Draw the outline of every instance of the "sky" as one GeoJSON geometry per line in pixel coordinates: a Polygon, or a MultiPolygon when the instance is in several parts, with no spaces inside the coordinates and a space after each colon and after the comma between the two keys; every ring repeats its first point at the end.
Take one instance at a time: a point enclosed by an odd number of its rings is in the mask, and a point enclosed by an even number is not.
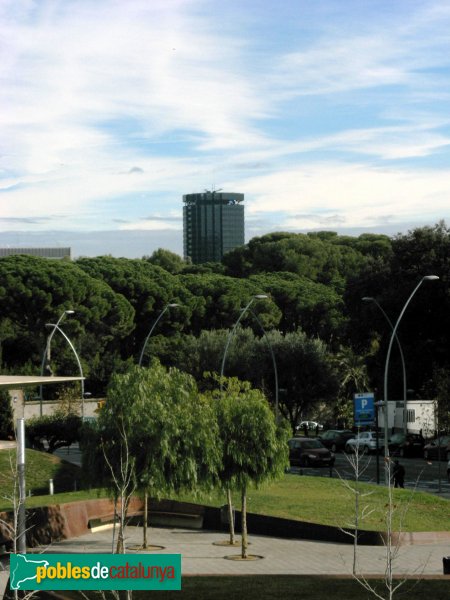
{"type": "Polygon", "coordinates": [[[218,189],[245,194],[246,239],[276,231],[299,232],[329,230],[356,235],[367,232],[397,233],[450,218],[450,0],[133,0],[0,0],[0,246],[71,246],[73,255],[142,257],[161,247],[182,254],[182,194],[218,189]]]}

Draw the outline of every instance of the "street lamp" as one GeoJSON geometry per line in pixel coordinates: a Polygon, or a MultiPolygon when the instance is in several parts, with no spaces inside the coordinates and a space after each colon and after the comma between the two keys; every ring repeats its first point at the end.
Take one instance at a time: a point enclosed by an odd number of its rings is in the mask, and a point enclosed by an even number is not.
{"type": "MultiPolygon", "coordinates": [[[[46,346],[43,354],[40,373],[41,377],[43,376],[44,370],[46,362],[51,374],[50,362],[51,354],[51,341],[57,328],[66,315],[72,315],[76,311],[69,309],[64,311],[63,311],[47,338],[46,346]]],[[[43,388],[40,384],[40,415],[42,418],[43,412],[43,388]]]]}
{"type": "Polygon", "coordinates": [[[393,329],[388,348],[386,358],[384,376],[384,397],[385,407],[384,430],[385,437],[384,442],[385,470],[385,481],[388,486],[388,480],[389,467],[387,463],[389,458],[388,435],[388,384],[387,386],[388,377],[389,361],[394,338],[395,338],[398,327],[408,305],[419,288],[424,281],[434,281],[439,279],[439,277],[435,275],[427,275],[422,278],[412,292],[404,305],[402,310],[393,329]]]}
{"type": "Polygon", "coordinates": [[[264,328],[260,320],[251,308],[251,307],[255,300],[268,299],[267,294],[259,294],[252,297],[248,304],[242,309],[240,315],[229,334],[227,340],[222,360],[220,377],[221,381],[221,389],[223,389],[223,379],[226,359],[230,343],[239,324],[246,312],[251,312],[260,327],[267,342],[271,355],[274,369],[275,387],[275,401],[276,419],[278,423],[279,402],[278,375],[276,361],[270,341],[264,328]]]}
{"type": "Polygon", "coordinates": [[[253,316],[257,322],[265,338],[271,355],[273,366],[274,371],[275,389],[275,409],[276,421],[278,424],[279,416],[279,397],[278,376],[277,365],[272,345],[268,336],[259,318],[255,312],[250,308],[249,311],[253,316]]]}
{"type": "MultiPolygon", "coordinates": [[[[407,432],[407,393],[406,370],[404,356],[400,342],[400,341],[396,333],[395,337],[399,350],[401,359],[403,376],[403,397],[404,401],[403,418],[403,425],[405,437],[407,432]]],[[[362,301],[366,302],[370,302],[376,305],[383,315],[387,321],[390,326],[391,330],[393,330],[394,326],[392,322],[382,307],[377,300],[373,297],[363,297],[362,301]]]]}
{"type": "MultiPolygon", "coordinates": [[[[245,314],[249,309],[255,300],[260,299],[266,299],[269,297],[264,294],[259,294],[252,297],[248,304],[241,311],[241,313],[228,336],[226,343],[221,365],[221,371],[220,375],[222,380],[224,373],[226,357],[227,355],[229,346],[232,338],[241,320],[245,314]]],[[[222,388],[222,382],[221,385],[222,388]]]]}
{"type": "Polygon", "coordinates": [[[176,303],[168,303],[164,308],[154,322],[148,334],[145,339],[140,355],[138,363],[138,366],[141,367],[147,343],[152,334],[154,329],[166,311],[170,308],[178,307],[180,305],[176,303]]]}
{"type": "Polygon", "coordinates": [[[84,377],[81,362],[75,348],[73,344],[69,338],[63,330],[59,326],[57,322],[56,324],[50,323],[46,323],[45,326],[48,327],[53,327],[53,333],[58,330],[68,343],[74,354],[77,362],[80,373],[81,380],[81,392],[82,408],[81,413],[82,421],[84,421],[84,399],[85,395],[84,388],[84,377]]]}
{"type": "MultiPolygon", "coordinates": [[[[145,339],[140,355],[139,359],[138,366],[141,367],[146,347],[149,340],[156,326],[166,311],[170,308],[174,308],[180,305],[176,303],[168,303],[163,309],[156,319],[151,327],[149,332],[145,339]]],[[[147,549],[147,526],[148,504],[148,491],[146,488],[144,491],[144,535],[142,549],[147,549]]]]}

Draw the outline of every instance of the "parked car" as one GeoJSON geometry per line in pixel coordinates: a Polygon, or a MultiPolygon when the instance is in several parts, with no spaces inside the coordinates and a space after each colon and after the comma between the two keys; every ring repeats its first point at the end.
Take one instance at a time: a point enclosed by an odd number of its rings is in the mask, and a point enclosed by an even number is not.
{"type": "Polygon", "coordinates": [[[450,461],[450,434],[445,436],[441,436],[425,444],[423,451],[423,457],[427,460],[437,459],[450,461]]]}
{"type": "Polygon", "coordinates": [[[316,467],[328,466],[332,467],[335,461],[335,456],[329,449],[325,448],[321,442],[317,438],[295,437],[288,440],[289,450],[289,459],[291,466],[316,467]]]}
{"type": "Polygon", "coordinates": [[[350,430],[344,429],[340,429],[338,430],[329,430],[320,434],[318,438],[324,446],[328,448],[334,453],[338,451],[344,450],[346,442],[350,439],[356,435],[350,430]]]}
{"type": "Polygon", "coordinates": [[[378,447],[379,451],[382,451],[384,447],[384,437],[381,433],[377,434],[376,432],[369,431],[367,432],[361,432],[357,435],[346,442],[345,447],[345,451],[349,453],[354,452],[358,450],[363,453],[376,452],[377,448],[377,436],[378,438],[378,447]]]}
{"type": "Polygon", "coordinates": [[[323,430],[323,425],[315,421],[305,420],[307,421],[301,421],[299,425],[296,426],[296,430],[298,430],[302,431],[306,425],[307,430],[315,430],[318,428],[319,430],[323,430]]]}
{"type": "Polygon", "coordinates": [[[405,437],[405,433],[395,433],[389,438],[388,443],[389,451],[390,455],[395,455],[403,457],[414,456],[422,456],[425,442],[423,437],[419,434],[407,433],[405,437]]]}

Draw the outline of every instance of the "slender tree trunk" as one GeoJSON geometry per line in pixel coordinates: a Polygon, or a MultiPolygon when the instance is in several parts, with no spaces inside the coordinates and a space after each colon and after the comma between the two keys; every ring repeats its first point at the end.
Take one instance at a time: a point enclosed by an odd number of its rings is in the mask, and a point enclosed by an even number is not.
{"type": "Polygon", "coordinates": [[[125,554],[125,546],[124,541],[126,518],[128,509],[129,497],[125,490],[121,490],[120,498],[119,521],[119,527],[118,534],[117,547],[116,554],[125,554]]]}
{"type": "Polygon", "coordinates": [[[148,548],[147,543],[147,537],[148,515],[148,492],[149,491],[145,490],[144,495],[144,505],[143,526],[143,546],[142,544],[143,549],[147,549],[148,548]]]}
{"type": "Polygon", "coordinates": [[[246,510],[247,510],[246,506],[247,502],[246,493],[246,486],[244,485],[242,489],[242,498],[241,515],[242,543],[242,550],[241,555],[243,559],[247,559],[247,549],[248,545],[247,534],[247,525],[246,510]]]}
{"type": "Polygon", "coordinates": [[[113,526],[112,545],[112,554],[114,554],[114,546],[116,530],[116,519],[118,514],[117,511],[117,497],[115,494],[114,501],[114,515],[113,526]]]}
{"type": "Polygon", "coordinates": [[[126,512],[124,509],[124,500],[123,495],[121,495],[119,513],[119,524],[117,541],[116,554],[124,554],[124,534],[125,520],[126,512]]]}
{"type": "Polygon", "coordinates": [[[235,544],[235,540],[234,519],[232,502],[231,491],[229,487],[227,489],[228,518],[229,522],[230,544],[230,545],[234,545],[235,544]]]}

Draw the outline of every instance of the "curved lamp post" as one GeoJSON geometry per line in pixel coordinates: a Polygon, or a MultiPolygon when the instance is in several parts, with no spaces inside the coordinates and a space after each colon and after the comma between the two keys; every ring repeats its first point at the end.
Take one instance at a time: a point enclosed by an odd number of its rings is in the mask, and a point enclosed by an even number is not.
{"type": "Polygon", "coordinates": [[[385,409],[384,422],[384,432],[385,436],[384,443],[385,467],[385,474],[386,484],[390,483],[387,480],[389,471],[388,464],[389,455],[388,438],[388,377],[389,361],[394,338],[395,338],[398,327],[403,316],[410,302],[417,291],[424,281],[432,281],[440,279],[435,275],[427,275],[422,278],[412,292],[404,305],[402,310],[393,329],[388,348],[386,358],[384,376],[384,405],[385,409]]]}
{"type": "Polygon", "coordinates": [[[258,294],[253,297],[246,306],[242,309],[240,315],[229,334],[227,340],[222,360],[220,378],[221,376],[221,389],[223,389],[223,379],[226,359],[230,343],[239,324],[246,312],[251,312],[259,325],[268,344],[269,349],[271,353],[274,368],[275,386],[275,399],[276,419],[278,423],[278,396],[279,396],[277,367],[273,350],[266,332],[261,322],[254,312],[251,307],[255,300],[268,299],[268,296],[264,294],[258,294]]]}
{"type": "Polygon", "coordinates": [[[69,338],[63,330],[59,327],[58,323],[54,324],[52,323],[48,323],[44,326],[49,327],[53,327],[53,333],[58,330],[68,343],[73,352],[77,362],[80,373],[81,381],[81,392],[82,408],[81,413],[82,421],[84,421],[84,398],[85,394],[84,389],[84,377],[81,363],[78,355],[73,344],[69,338]]]}
{"type": "MultiPolygon", "coordinates": [[[[156,319],[151,327],[149,332],[145,339],[140,355],[139,359],[138,366],[141,367],[146,347],[149,340],[156,326],[162,317],[169,308],[179,307],[179,304],[175,303],[168,303],[161,312],[156,319]]],[[[142,549],[147,549],[147,525],[148,503],[148,491],[146,488],[144,491],[144,509],[143,536],[143,540],[142,549]]]]}
{"type": "MultiPolygon", "coordinates": [[[[400,354],[402,366],[403,380],[403,398],[404,402],[403,423],[404,433],[406,436],[407,430],[407,388],[406,369],[403,351],[397,334],[395,334],[395,338],[397,343],[400,354]]],[[[363,297],[362,301],[366,302],[370,302],[376,305],[383,315],[388,323],[393,332],[394,326],[392,322],[378,301],[373,297],[363,297]]]]}
{"type": "MultiPolygon", "coordinates": [[[[74,314],[74,310],[69,309],[64,311],[60,316],[56,323],[53,327],[53,329],[48,336],[46,346],[43,354],[40,373],[41,377],[43,376],[45,365],[47,361],[48,366],[50,364],[51,348],[51,341],[57,328],[66,315],[74,314]]],[[[39,398],[40,396],[40,415],[42,418],[43,412],[43,389],[41,384],[39,398]]]]}
{"type": "Polygon", "coordinates": [[[138,366],[141,367],[145,351],[148,341],[152,334],[156,326],[162,317],[169,308],[179,307],[179,304],[175,303],[168,303],[164,308],[154,322],[148,334],[145,339],[140,355],[138,363],[138,366]]]}

